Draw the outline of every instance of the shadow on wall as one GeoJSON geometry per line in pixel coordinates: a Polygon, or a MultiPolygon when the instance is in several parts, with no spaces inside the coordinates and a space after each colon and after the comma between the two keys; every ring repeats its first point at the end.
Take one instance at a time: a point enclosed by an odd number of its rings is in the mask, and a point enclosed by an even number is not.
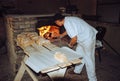
{"type": "Polygon", "coordinates": [[[6,32],[4,22],[3,17],[0,17],[0,52],[1,50],[0,54],[2,51],[2,53],[6,51],[6,32]]]}

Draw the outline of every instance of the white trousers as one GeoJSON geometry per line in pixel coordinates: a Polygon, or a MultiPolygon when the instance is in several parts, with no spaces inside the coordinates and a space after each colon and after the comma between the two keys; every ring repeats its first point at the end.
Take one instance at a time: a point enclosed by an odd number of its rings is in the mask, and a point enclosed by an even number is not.
{"type": "Polygon", "coordinates": [[[77,53],[80,54],[81,57],[83,57],[82,62],[82,64],[78,65],[75,66],[74,72],[77,73],[81,73],[83,67],[85,64],[87,74],[88,76],[89,81],[97,81],[95,70],[95,46],[96,40],[88,40],[82,43],[78,43],[76,50],[77,53]]]}

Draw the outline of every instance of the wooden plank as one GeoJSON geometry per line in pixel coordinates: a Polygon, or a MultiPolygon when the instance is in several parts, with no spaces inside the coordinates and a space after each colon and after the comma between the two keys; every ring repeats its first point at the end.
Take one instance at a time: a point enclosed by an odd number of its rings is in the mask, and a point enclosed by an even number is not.
{"type": "Polygon", "coordinates": [[[14,80],[15,81],[21,81],[22,78],[24,74],[25,70],[25,65],[22,63],[18,72],[14,80]]]}
{"type": "Polygon", "coordinates": [[[65,73],[67,68],[62,68],[64,69],[55,70],[57,71],[49,72],[47,73],[51,79],[53,81],[63,81],[64,79],[65,73]]]}
{"type": "Polygon", "coordinates": [[[38,79],[35,75],[30,69],[30,67],[29,69],[26,65],[25,67],[26,71],[27,71],[33,80],[34,81],[40,81],[38,79]]]}
{"type": "Polygon", "coordinates": [[[56,65],[55,66],[49,67],[45,69],[41,70],[41,73],[46,73],[55,71],[60,69],[60,67],[56,65]]]}
{"type": "MultiPolygon", "coordinates": [[[[21,65],[16,76],[15,77],[14,81],[21,81],[22,78],[24,74],[25,70],[25,66],[26,66],[22,60],[21,65]]],[[[23,60],[26,61],[26,60],[28,57],[29,56],[25,56],[23,60]]]]}

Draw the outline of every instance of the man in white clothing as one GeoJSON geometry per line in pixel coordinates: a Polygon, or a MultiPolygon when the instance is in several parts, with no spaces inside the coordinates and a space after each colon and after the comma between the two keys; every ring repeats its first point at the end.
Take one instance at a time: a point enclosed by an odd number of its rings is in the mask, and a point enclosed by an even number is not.
{"type": "Polygon", "coordinates": [[[87,23],[82,19],[78,17],[68,16],[66,16],[66,17],[58,13],[54,15],[54,22],[59,26],[64,26],[66,31],[59,36],[61,37],[65,37],[63,36],[68,35],[71,39],[68,45],[71,49],[77,42],[76,52],[81,56],[79,57],[83,57],[82,64],[78,65],[75,66],[74,72],[78,74],[80,74],[84,65],[86,66],[87,73],[89,81],[97,81],[95,70],[95,55],[94,57],[95,53],[94,55],[95,49],[95,45],[97,30],[87,23]]]}

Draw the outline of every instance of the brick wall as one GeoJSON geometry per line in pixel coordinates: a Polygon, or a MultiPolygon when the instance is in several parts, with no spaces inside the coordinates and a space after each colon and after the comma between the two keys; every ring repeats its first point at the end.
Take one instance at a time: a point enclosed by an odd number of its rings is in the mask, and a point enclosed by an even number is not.
{"type": "Polygon", "coordinates": [[[6,23],[7,40],[7,49],[9,57],[10,62],[13,69],[11,69],[15,72],[16,72],[20,64],[20,63],[24,56],[24,53],[22,49],[16,45],[16,39],[17,35],[23,32],[35,32],[35,27],[37,22],[36,17],[28,16],[9,16],[11,15],[5,17],[6,23]]]}

